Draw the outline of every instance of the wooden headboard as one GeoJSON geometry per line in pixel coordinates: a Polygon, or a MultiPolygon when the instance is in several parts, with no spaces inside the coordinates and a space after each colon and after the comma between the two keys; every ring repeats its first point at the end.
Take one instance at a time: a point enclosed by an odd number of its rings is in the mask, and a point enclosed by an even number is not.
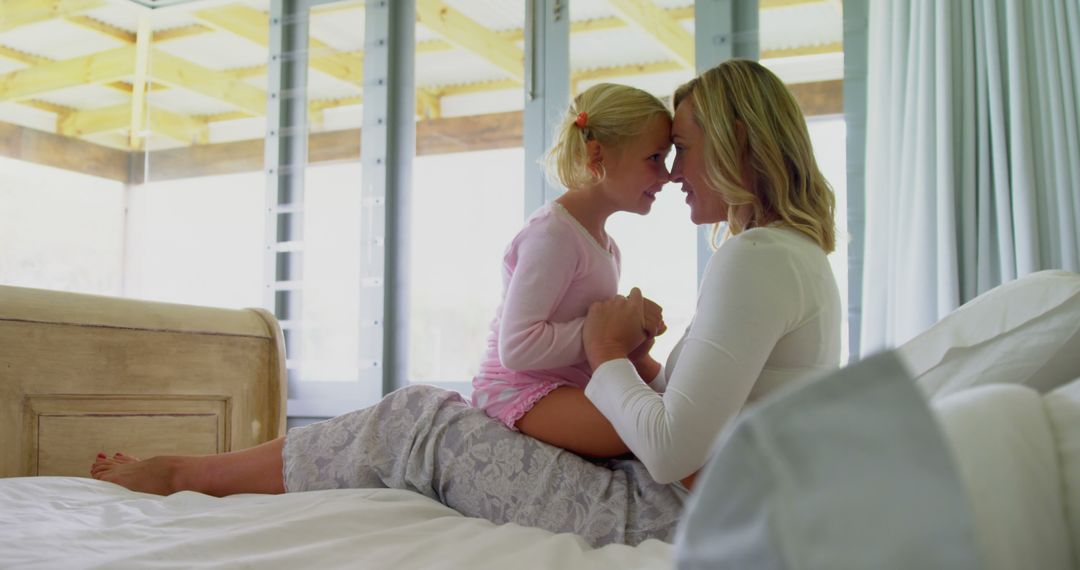
{"type": "Polygon", "coordinates": [[[164,454],[207,454],[247,448],[282,435],[285,429],[286,379],[282,333],[274,317],[262,309],[235,310],[162,303],[16,287],[0,286],[0,477],[40,475],[87,475],[96,453],[120,451],[141,457],[164,454]]]}

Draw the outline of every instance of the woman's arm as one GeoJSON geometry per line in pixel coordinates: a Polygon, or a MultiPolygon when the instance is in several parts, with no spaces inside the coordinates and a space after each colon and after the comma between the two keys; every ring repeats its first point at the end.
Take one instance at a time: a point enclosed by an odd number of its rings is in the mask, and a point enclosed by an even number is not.
{"type": "Polygon", "coordinates": [[[784,332],[799,301],[792,283],[791,269],[783,252],[747,240],[731,241],[714,254],[702,283],[697,312],[674,369],[667,371],[667,388],[662,395],[647,387],[625,354],[625,330],[630,326],[627,320],[618,321],[618,299],[590,313],[585,332],[587,354],[595,370],[585,394],[612,423],[618,433],[658,482],[672,482],[689,476],[704,465],[714,440],[724,426],[742,408],[772,349],[784,332]]]}

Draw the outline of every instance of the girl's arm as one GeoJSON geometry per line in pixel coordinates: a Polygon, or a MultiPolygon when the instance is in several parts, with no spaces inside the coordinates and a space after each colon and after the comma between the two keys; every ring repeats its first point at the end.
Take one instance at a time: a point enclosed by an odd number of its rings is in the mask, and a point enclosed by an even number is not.
{"type": "Polygon", "coordinates": [[[516,245],[515,262],[504,299],[499,330],[499,354],[502,365],[509,370],[528,370],[557,368],[586,361],[580,333],[584,322],[584,316],[564,322],[551,321],[553,312],[565,295],[575,277],[578,261],[577,244],[556,232],[542,229],[535,233],[523,234],[516,245]]]}

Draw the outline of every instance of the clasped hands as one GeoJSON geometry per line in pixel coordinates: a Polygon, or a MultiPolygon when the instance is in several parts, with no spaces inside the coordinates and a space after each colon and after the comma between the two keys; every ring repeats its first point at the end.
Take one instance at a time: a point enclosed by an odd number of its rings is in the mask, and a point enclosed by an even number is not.
{"type": "Polygon", "coordinates": [[[634,287],[627,296],[618,295],[608,300],[594,302],[589,308],[583,328],[583,342],[588,362],[594,371],[603,363],[613,359],[628,358],[637,365],[639,360],[647,358],[656,336],[663,334],[666,330],[661,307],[650,299],[643,297],[640,289],[634,287]]]}

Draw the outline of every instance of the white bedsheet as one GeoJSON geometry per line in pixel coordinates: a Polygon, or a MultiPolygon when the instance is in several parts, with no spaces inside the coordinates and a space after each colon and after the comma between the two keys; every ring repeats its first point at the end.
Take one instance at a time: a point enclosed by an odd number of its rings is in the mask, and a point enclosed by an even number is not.
{"type": "Polygon", "coordinates": [[[323,491],[282,495],[242,495],[221,499],[187,491],[166,497],[132,492],[112,484],[84,478],[39,477],[0,479],[0,568],[124,568],[175,567],[330,568],[334,567],[404,569],[413,568],[584,569],[605,568],[672,569],[671,545],[653,539],[633,548],[618,544],[592,550],[579,537],[509,524],[498,526],[484,520],[465,517],[439,503],[412,492],[381,489],[323,491]]]}

